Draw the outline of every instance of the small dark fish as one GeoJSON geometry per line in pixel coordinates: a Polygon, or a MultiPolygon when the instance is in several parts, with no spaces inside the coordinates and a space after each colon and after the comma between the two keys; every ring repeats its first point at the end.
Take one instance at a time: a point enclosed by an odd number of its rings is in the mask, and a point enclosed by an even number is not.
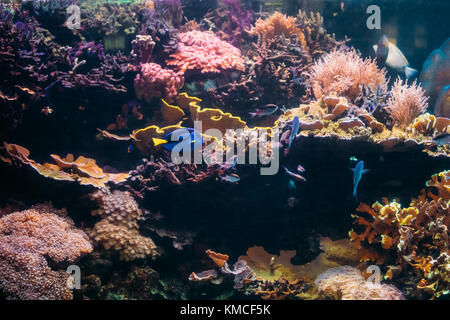
{"type": "Polygon", "coordinates": [[[133,145],[129,145],[128,148],[128,153],[129,153],[133,152],[134,148],[133,145]]]}
{"type": "Polygon", "coordinates": [[[269,116],[275,113],[279,108],[277,105],[272,104],[268,104],[254,110],[256,111],[253,112],[249,112],[249,113],[252,118],[255,117],[262,117],[269,116]]]}
{"type": "Polygon", "coordinates": [[[284,168],[286,173],[290,176],[292,180],[299,182],[306,182],[306,178],[305,178],[302,176],[296,173],[294,173],[290,171],[285,167],[284,168]]]}
{"type": "Polygon", "coordinates": [[[364,169],[364,160],[363,162],[362,160],[358,162],[355,167],[355,168],[350,169],[352,170],[354,174],[353,183],[354,187],[353,191],[353,195],[356,199],[357,197],[357,188],[359,183],[361,179],[363,174],[368,172],[369,171],[368,169],[364,169]]]}

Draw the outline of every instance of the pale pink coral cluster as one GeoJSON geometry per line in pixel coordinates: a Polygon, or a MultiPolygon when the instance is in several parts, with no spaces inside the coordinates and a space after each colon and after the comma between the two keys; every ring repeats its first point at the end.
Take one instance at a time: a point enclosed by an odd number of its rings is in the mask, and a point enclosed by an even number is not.
{"type": "Polygon", "coordinates": [[[68,286],[69,274],[64,270],[53,270],[48,266],[48,261],[55,263],[72,262],[82,254],[89,253],[93,250],[87,236],[83,231],[76,229],[72,220],[67,217],[65,210],[56,210],[49,205],[39,205],[24,211],[9,214],[0,219],[0,288],[12,299],[72,299],[72,293],[68,286]]]}
{"type": "Polygon", "coordinates": [[[360,94],[363,85],[375,90],[377,86],[387,86],[386,73],[384,69],[379,69],[375,61],[371,59],[362,59],[354,49],[348,50],[339,49],[326,54],[312,66],[310,74],[310,79],[314,95],[319,99],[333,92],[340,96],[344,96],[352,100],[356,99],[360,94]]]}
{"type": "Polygon", "coordinates": [[[398,126],[405,127],[412,123],[416,117],[426,112],[428,105],[427,103],[428,99],[425,95],[424,89],[418,85],[415,80],[410,87],[399,78],[398,78],[394,84],[391,91],[391,96],[387,103],[387,110],[398,126]]]}
{"type": "Polygon", "coordinates": [[[167,62],[168,65],[175,67],[177,71],[184,74],[188,70],[195,70],[204,73],[219,73],[225,70],[236,70],[245,71],[244,61],[239,49],[224,41],[209,32],[193,31],[183,33],[179,34],[179,41],[177,53],[172,54],[167,62]]]}
{"type": "Polygon", "coordinates": [[[319,292],[322,297],[331,298],[341,300],[403,300],[405,299],[401,291],[392,285],[384,284],[368,281],[364,278],[359,270],[350,266],[342,266],[340,267],[332,268],[318,276],[315,282],[319,292]]]}
{"type": "Polygon", "coordinates": [[[159,98],[164,98],[169,99],[177,95],[179,89],[183,88],[184,82],[184,77],[171,70],[162,68],[159,64],[153,63],[145,63],[140,65],[140,72],[136,77],[134,81],[136,96],[140,99],[150,102],[154,97],[159,98]]]}

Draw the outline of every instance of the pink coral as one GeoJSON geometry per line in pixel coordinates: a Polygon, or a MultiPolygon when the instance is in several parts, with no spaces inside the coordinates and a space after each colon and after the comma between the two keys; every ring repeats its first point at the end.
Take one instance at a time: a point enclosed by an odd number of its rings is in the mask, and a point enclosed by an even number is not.
{"type": "Polygon", "coordinates": [[[355,50],[347,50],[339,49],[326,54],[311,67],[310,78],[315,97],[319,99],[334,92],[340,96],[344,96],[352,100],[356,99],[360,94],[362,85],[374,89],[378,86],[386,86],[386,73],[384,69],[379,69],[375,61],[371,59],[362,59],[355,50]]]}
{"type": "Polygon", "coordinates": [[[403,300],[405,299],[401,291],[399,291],[395,286],[367,281],[366,281],[359,270],[350,266],[342,266],[340,267],[332,268],[318,276],[315,282],[319,292],[322,297],[338,299],[339,300],[403,300]]]}
{"type": "Polygon", "coordinates": [[[86,234],[82,231],[76,229],[72,220],[67,217],[65,210],[56,210],[49,205],[37,205],[28,210],[9,214],[0,219],[0,287],[11,299],[72,299],[72,294],[67,285],[69,276],[64,270],[52,270],[48,265],[47,260],[57,263],[72,262],[81,255],[92,251],[92,247],[86,234]]]}
{"type": "Polygon", "coordinates": [[[163,68],[159,65],[155,63],[145,63],[140,65],[140,72],[136,77],[134,81],[136,95],[139,99],[143,99],[149,103],[153,97],[169,99],[177,95],[179,89],[183,88],[184,82],[184,78],[172,70],[163,68]]]}
{"type": "Polygon", "coordinates": [[[398,78],[392,87],[391,96],[387,103],[387,109],[391,116],[399,126],[405,127],[412,123],[416,117],[426,112],[428,99],[425,95],[424,89],[418,85],[415,80],[410,87],[399,78],[398,78]]]}
{"type": "Polygon", "coordinates": [[[177,52],[171,55],[167,64],[175,67],[180,73],[184,73],[188,70],[196,70],[202,73],[219,73],[224,70],[245,70],[244,62],[239,49],[224,41],[209,32],[193,31],[179,34],[179,42],[177,52]]]}

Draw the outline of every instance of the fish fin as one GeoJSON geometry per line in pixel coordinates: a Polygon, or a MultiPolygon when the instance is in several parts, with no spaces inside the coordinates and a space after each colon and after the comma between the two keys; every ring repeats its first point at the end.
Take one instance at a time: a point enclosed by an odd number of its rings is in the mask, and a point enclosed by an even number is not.
{"type": "Polygon", "coordinates": [[[378,49],[378,45],[373,45],[373,49],[375,52],[376,53],[378,49]]]}
{"type": "Polygon", "coordinates": [[[254,112],[249,112],[250,117],[253,118],[258,114],[254,112]]]}
{"type": "Polygon", "coordinates": [[[164,139],[155,138],[151,138],[153,139],[153,142],[155,147],[162,144],[166,144],[168,141],[164,139]]]}
{"type": "Polygon", "coordinates": [[[351,168],[349,169],[353,172],[355,172],[355,168],[351,168]]]}
{"type": "Polygon", "coordinates": [[[404,72],[407,78],[408,79],[409,79],[417,74],[419,72],[415,69],[410,67],[405,66],[403,69],[404,72]]]}
{"type": "Polygon", "coordinates": [[[364,174],[370,171],[370,169],[364,169],[363,171],[363,175],[364,174]]]}
{"type": "Polygon", "coordinates": [[[357,190],[355,186],[353,192],[353,196],[356,200],[357,198],[357,190]]]}

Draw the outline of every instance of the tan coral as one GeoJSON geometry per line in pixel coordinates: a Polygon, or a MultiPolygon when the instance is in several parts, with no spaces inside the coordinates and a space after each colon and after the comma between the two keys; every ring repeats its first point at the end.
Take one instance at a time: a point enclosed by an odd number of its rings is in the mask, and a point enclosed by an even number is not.
{"type": "Polygon", "coordinates": [[[158,255],[157,248],[152,239],[140,235],[138,228],[138,222],[141,218],[142,212],[133,197],[127,192],[122,192],[117,190],[112,193],[100,191],[91,194],[91,199],[95,200],[99,206],[99,209],[93,211],[92,215],[102,217],[101,221],[95,224],[94,228],[89,232],[90,236],[99,244],[103,246],[104,249],[119,252],[121,260],[129,261],[150,256],[154,258],[158,255]]]}

